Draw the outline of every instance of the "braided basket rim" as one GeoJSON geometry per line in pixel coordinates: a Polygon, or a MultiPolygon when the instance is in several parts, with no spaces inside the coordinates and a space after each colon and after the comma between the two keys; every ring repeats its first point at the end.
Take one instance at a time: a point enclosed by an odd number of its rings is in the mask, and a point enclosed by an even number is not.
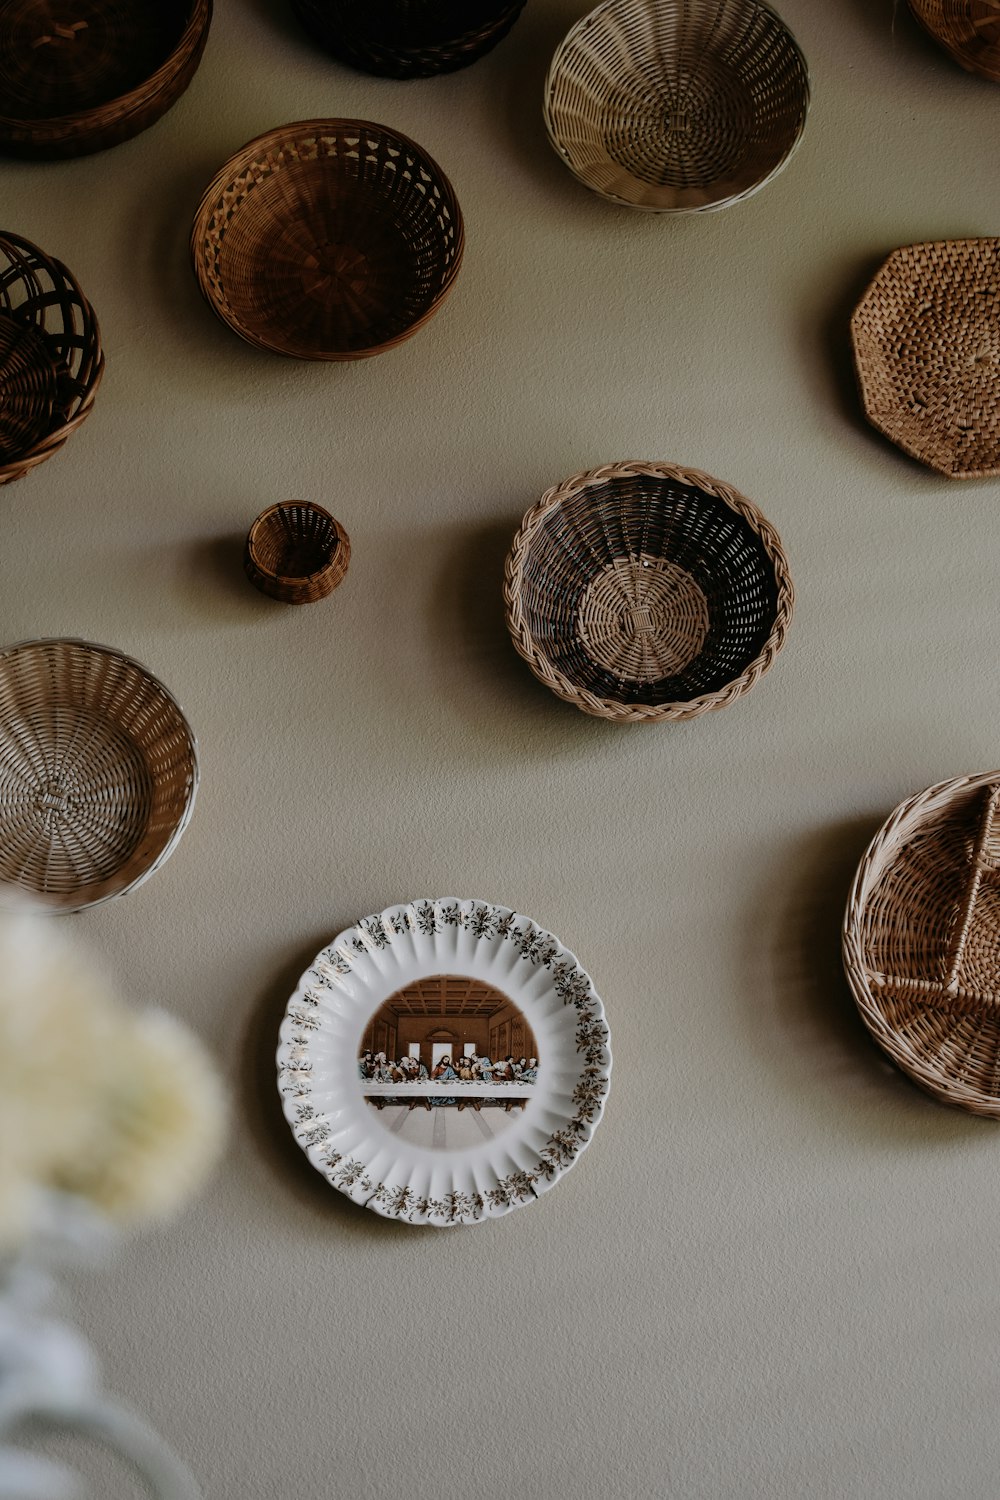
{"type": "Polygon", "coordinates": [[[631,460],[611,463],[582,471],[551,487],[525,515],[505,562],[504,591],[507,625],[517,652],[527,663],[537,678],[559,697],[590,714],[622,722],[684,721],[727,705],[750,690],[770,667],[783,647],[794,610],[795,593],[788,562],[780,537],[758,506],[733,487],[700,470],[663,462],[631,460]],[[523,606],[524,569],[533,541],[551,511],[585,490],[618,476],[664,479],[697,489],[729,506],[755,532],[774,570],[778,598],[774,620],[762,649],[737,677],[718,690],[691,699],[656,705],[635,704],[599,697],[566,677],[535,642],[523,606]]]}

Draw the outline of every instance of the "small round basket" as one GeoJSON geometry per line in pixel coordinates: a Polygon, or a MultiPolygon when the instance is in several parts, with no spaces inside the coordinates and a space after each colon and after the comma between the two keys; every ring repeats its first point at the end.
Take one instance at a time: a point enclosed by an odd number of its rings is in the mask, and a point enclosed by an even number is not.
{"type": "Polygon", "coordinates": [[[255,520],[246,539],[244,565],[248,578],[262,592],[284,603],[304,604],[318,601],[332,592],[345,577],[350,561],[350,541],[342,526],[323,508],[298,501],[290,501],[270,506],[255,520]]]}
{"type": "Polygon", "coordinates": [[[69,269],[27,240],[8,232],[0,232],[0,485],[18,479],[56,452],[90,413],[104,369],[100,333],[94,312],[69,269]]]}
{"type": "Polygon", "coordinates": [[[755,505],[734,489],[701,472],[661,463],[628,462],[609,465],[576,475],[548,491],[524,519],[507,560],[505,578],[507,619],[516,649],[547,688],[585,712],[618,721],[682,720],[724,706],[751,688],[772,663],[784,642],[793,607],[793,587],[779,537],[755,505]]]}
{"type": "Polygon", "coordinates": [[[757,192],[785,166],[803,133],[809,99],[807,63],[783,21],[761,0],[608,0],[575,24],[555,53],[546,82],[544,112],[549,138],[563,161],[588,188],[621,205],[664,214],[721,209],[757,192]]]}
{"type": "Polygon", "coordinates": [[[936,1098],[978,1114],[1000,1119],[1000,771],[943,782],[900,804],[876,836],[859,866],[848,900],[843,937],[845,971],[863,1020],[877,1043],[904,1072],[936,1098]]]}
{"type": "Polygon", "coordinates": [[[909,0],[911,11],[919,23],[950,55],[960,66],[993,82],[1000,82],[1000,0],[909,0]]]}
{"type": "Polygon", "coordinates": [[[272,352],[309,360],[350,360],[381,353],[411,336],[433,315],[452,286],[460,266],[464,242],[462,216],[453,189],[438,165],[415,142],[380,125],[358,120],[314,120],[283,126],[252,141],[226,164],[208,187],[195,219],[191,243],[194,270],[203,293],[216,314],[246,341],[272,352]]]}
{"type": "Polygon", "coordinates": [[[138,663],[110,648],[76,640],[52,639],[23,643],[0,652],[0,882],[32,894],[53,910],[75,911],[120,895],[141,883],[168,858],[191,817],[198,779],[196,744],[183,713],[170,693],[138,663]]]}
{"type": "Polygon", "coordinates": [[[11,155],[50,159],[82,156],[111,147],[135,136],[159,119],[188,87],[202,57],[212,13],[212,0],[74,0],[73,4],[54,5],[50,0],[0,0],[0,151],[11,155]]]}
{"type": "Polygon", "coordinates": [[[403,79],[428,76],[457,70],[472,64],[493,49],[513,27],[526,0],[418,0],[292,0],[292,7],[308,35],[340,60],[367,73],[403,79]]]}

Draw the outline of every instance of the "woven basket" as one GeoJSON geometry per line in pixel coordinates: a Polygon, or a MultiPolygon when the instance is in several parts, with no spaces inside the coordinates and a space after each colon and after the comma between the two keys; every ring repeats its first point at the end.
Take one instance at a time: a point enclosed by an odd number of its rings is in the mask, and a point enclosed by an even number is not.
{"type": "Polygon", "coordinates": [[[195,740],[181,710],[169,692],[138,663],[109,648],[78,640],[36,640],[0,651],[0,880],[32,893],[57,910],[77,910],[121,894],[142,882],[167,859],[191,818],[198,777],[195,740]]]}
{"type": "Polygon", "coordinates": [[[909,0],[912,13],[925,30],[965,69],[995,82],[1000,82],[1000,0],[909,0]]]}
{"type": "Polygon", "coordinates": [[[936,1098],[978,1114],[1000,1117],[1000,771],[943,782],[900,804],[872,842],[857,871],[848,902],[843,939],[845,969],[863,1020],[874,1038],[898,1066],[936,1098]]]}
{"type": "Polygon", "coordinates": [[[785,166],[803,133],[809,99],[808,69],[796,42],[780,18],[762,0],[609,0],[574,25],[554,54],[545,88],[545,120],[552,145],[574,174],[589,188],[619,204],[656,212],[688,212],[723,208],[756,192],[785,166]]]}
{"type": "Polygon", "coordinates": [[[50,0],[0,0],[0,152],[34,158],[73,158],[108,148],[135,136],[159,119],[188,87],[202,57],[212,13],[212,0],[80,0],[57,6],[50,0]]]}
{"type": "Polygon", "coordinates": [[[780,539],[755,505],[737,491],[703,473],[660,463],[628,462],[583,472],[550,489],[526,516],[507,559],[505,581],[507,620],[516,648],[545,686],[587,713],[620,721],[681,720],[722,707],[750,689],[770,666],[783,644],[793,608],[793,588],[780,539]]]}
{"type": "Polygon", "coordinates": [[[100,333],[94,313],[76,281],[66,267],[23,238],[8,232],[0,232],[0,485],[18,479],[56,452],[90,413],[104,369],[100,333]]]}
{"type": "Polygon", "coordinates": [[[343,62],[368,73],[398,78],[430,76],[466,67],[493,49],[513,27],[526,0],[404,0],[292,0],[293,9],[309,36],[343,62]]]}
{"type": "Polygon", "coordinates": [[[249,143],[221,169],[206,191],[194,223],[191,245],[195,273],[204,295],[218,316],[248,342],[273,352],[310,360],[351,360],[383,352],[411,336],[431,317],[455,282],[464,244],[462,217],[454,191],[439,167],[415,143],[383,126],[359,120],[314,120],[283,126],[249,143]]]}
{"type": "Polygon", "coordinates": [[[350,559],[350,541],[342,526],[323,508],[297,501],[274,504],[259,515],[247,535],[244,557],[245,570],[250,581],[262,592],[285,603],[304,604],[318,601],[332,592],[346,575],[350,559]]]}
{"type": "Polygon", "coordinates": [[[861,399],[869,421],[909,455],[950,478],[966,479],[1000,475],[1000,238],[925,243],[899,249],[888,258],[866,291],[852,318],[851,330],[861,399]]]}

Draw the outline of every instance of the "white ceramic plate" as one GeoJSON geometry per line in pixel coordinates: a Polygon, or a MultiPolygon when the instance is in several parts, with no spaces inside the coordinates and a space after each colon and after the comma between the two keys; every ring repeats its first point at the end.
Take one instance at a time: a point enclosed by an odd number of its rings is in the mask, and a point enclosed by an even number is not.
{"type": "Polygon", "coordinates": [[[590,1141],[609,1089],[611,1057],[603,1006],[587,973],[553,935],[509,909],[481,901],[442,898],[393,907],[342,933],[320,953],[297,985],[279,1030],[278,1079],[284,1114],[312,1165],[351,1199],[387,1217],[439,1226],[482,1221],[534,1200],[569,1169],[590,1141]]]}

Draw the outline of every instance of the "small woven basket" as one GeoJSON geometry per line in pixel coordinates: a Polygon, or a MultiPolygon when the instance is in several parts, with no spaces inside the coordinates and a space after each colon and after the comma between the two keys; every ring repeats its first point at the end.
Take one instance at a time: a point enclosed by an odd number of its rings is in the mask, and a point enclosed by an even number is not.
{"type": "Polygon", "coordinates": [[[100,151],[136,136],[161,117],[188,87],[202,57],[212,14],[212,0],[76,0],[73,5],[54,6],[50,0],[4,0],[0,14],[0,152],[32,158],[69,158],[100,151]]]}
{"type": "Polygon", "coordinates": [[[900,804],[877,835],[859,865],[848,900],[843,937],[844,967],[861,1015],[876,1042],[903,1071],[936,1098],[978,1114],[1000,1119],[1000,772],[942,782],[900,804]]]}
{"type": "Polygon", "coordinates": [[[273,598],[289,604],[304,604],[318,601],[332,592],[345,577],[350,561],[350,541],[343,527],[323,508],[298,501],[274,504],[255,519],[246,539],[244,565],[248,578],[259,590],[273,598]]]}
{"type": "Polygon", "coordinates": [[[183,713],[170,693],[137,662],[107,647],[76,640],[54,639],[23,643],[0,652],[0,881],[33,894],[55,910],[78,910],[124,893],[148,878],[171,854],[191,816],[198,779],[196,744],[183,713]]]}
{"type": "Polygon", "coordinates": [[[507,619],[516,649],[547,688],[585,712],[618,721],[684,720],[723,706],[749,690],[770,666],[783,644],[793,608],[793,586],[779,537],[756,506],[737,491],[706,474],[668,464],[631,462],[608,465],[578,474],[549,490],[526,516],[507,559],[505,581],[507,619]]]}
{"type": "Polygon", "coordinates": [[[453,285],[461,263],[464,241],[462,217],[453,189],[441,169],[417,144],[386,127],[359,120],[312,120],[281,127],[249,143],[224,166],[207,189],[195,219],[190,244],[200,289],[217,315],[246,341],[273,352],[309,360],[351,360],[383,352],[410,337],[431,318],[453,285]]]}
{"type": "Polygon", "coordinates": [[[969,479],[1000,475],[1000,238],[923,243],[898,249],[884,262],[852,316],[851,332],[862,403],[870,423],[912,457],[950,478],[969,479]]]}
{"type": "Polygon", "coordinates": [[[68,268],[28,241],[9,232],[0,232],[0,485],[18,479],[56,452],[90,413],[104,369],[100,333],[94,312],[68,268]]]}
{"type": "Polygon", "coordinates": [[[590,189],[621,205],[664,214],[720,209],[757,192],[787,164],[803,133],[810,96],[806,63],[788,28],[763,0],[608,0],[575,24],[554,54],[545,88],[544,118],[552,145],[573,173],[590,189]]]}
{"type": "Polygon", "coordinates": [[[1000,82],[1000,0],[909,0],[911,11],[917,20],[960,66],[993,82],[1000,82]]]}
{"type": "Polygon", "coordinates": [[[292,7],[308,35],[341,61],[368,73],[397,78],[421,77],[454,71],[472,64],[495,47],[509,33],[525,4],[525,0],[403,0],[292,0],[292,7]]]}

